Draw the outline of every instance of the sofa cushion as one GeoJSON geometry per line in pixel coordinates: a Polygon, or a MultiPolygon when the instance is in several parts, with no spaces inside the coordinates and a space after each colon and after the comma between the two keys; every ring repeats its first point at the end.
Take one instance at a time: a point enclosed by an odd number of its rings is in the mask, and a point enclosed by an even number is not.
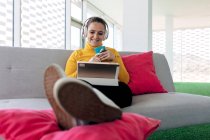
{"type": "Polygon", "coordinates": [[[54,115],[51,110],[35,110],[13,109],[0,110],[0,135],[4,137],[4,138],[8,140],[15,140],[13,139],[21,140],[55,140],[59,139],[66,140],[78,140],[82,139],[89,140],[107,140],[107,136],[109,140],[122,140],[126,139],[139,140],[143,140],[147,138],[152,132],[156,130],[160,123],[160,121],[158,120],[146,117],[132,113],[123,113],[122,119],[111,122],[104,123],[92,125],[80,126],[64,131],[61,131],[58,126],[54,115]]]}
{"type": "Polygon", "coordinates": [[[156,118],[161,120],[161,126],[158,128],[162,130],[167,129],[181,127],[191,125],[210,123],[210,97],[205,96],[195,95],[183,93],[178,93],[170,92],[167,94],[158,93],[152,94],[146,94],[138,96],[134,96],[133,99],[132,106],[127,107],[122,110],[125,112],[132,112],[136,113],[150,117],[156,118]]]}
{"type": "Polygon", "coordinates": [[[47,99],[45,98],[25,98],[21,99],[0,99],[0,109],[9,109],[13,108],[14,110],[14,108],[23,109],[38,109],[36,110],[50,109],[51,107],[47,99]]]}
{"type": "Polygon", "coordinates": [[[130,80],[128,84],[132,91],[135,95],[147,93],[165,93],[167,92],[162,85],[156,74],[155,69],[153,62],[153,52],[151,51],[149,52],[141,53],[123,56],[122,57],[123,61],[128,72],[130,76],[130,80]]]}

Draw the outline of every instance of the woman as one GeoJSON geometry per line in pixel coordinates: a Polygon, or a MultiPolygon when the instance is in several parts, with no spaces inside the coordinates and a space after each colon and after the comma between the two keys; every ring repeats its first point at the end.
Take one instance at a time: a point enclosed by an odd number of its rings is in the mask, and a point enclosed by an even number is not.
{"type": "Polygon", "coordinates": [[[106,22],[102,19],[98,17],[92,17],[88,19],[87,20],[83,27],[83,36],[86,37],[87,41],[85,45],[84,49],[80,49],[76,51],[74,51],[68,60],[66,66],[65,72],[68,77],[76,77],[77,75],[77,61],[81,61],[104,62],[106,61],[119,63],[120,66],[119,71],[119,85],[118,87],[114,86],[109,87],[105,86],[97,86],[91,85],[94,87],[99,90],[118,105],[121,108],[129,106],[131,104],[132,96],[131,92],[127,84],[129,81],[129,75],[125,67],[119,54],[116,50],[112,48],[106,47],[106,51],[105,51],[99,54],[101,55],[96,55],[94,48],[95,48],[102,45],[102,41],[104,41],[108,36],[108,27],[106,22]]]}
{"type": "Polygon", "coordinates": [[[87,19],[83,26],[82,30],[82,34],[87,40],[84,49],[80,49],[73,52],[69,58],[66,64],[65,74],[62,71],[59,66],[53,65],[49,67],[45,72],[45,91],[50,103],[53,108],[59,123],[65,130],[79,124],[93,123],[97,123],[114,120],[120,118],[122,114],[120,108],[126,107],[131,105],[132,99],[132,95],[131,91],[127,85],[129,80],[129,76],[119,54],[116,50],[112,48],[106,47],[106,50],[98,55],[95,54],[94,48],[101,46],[103,41],[108,38],[108,26],[106,22],[101,18],[97,17],[92,17],[87,19]],[[102,86],[92,85],[84,81],[78,80],[75,78],[77,75],[77,61],[105,62],[112,62],[119,63],[120,66],[119,71],[119,86],[102,86]],[[73,77],[71,78],[64,78],[66,74],[69,77],[73,77]],[[54,91],[51,90],[54,86],[54,91]]]}

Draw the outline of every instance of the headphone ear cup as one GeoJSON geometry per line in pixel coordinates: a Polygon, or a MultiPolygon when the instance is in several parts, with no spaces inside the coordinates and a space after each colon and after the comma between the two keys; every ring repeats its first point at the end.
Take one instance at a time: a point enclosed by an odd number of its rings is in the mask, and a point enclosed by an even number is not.
{"type": "Polygon", "coordinates": [[[106,26],[106,30],[104,38],[105,41],[108,37],[109,33],[109,31],[108,26],[106,26]]]}
{"type": "Polygon", "coordinates": [[[103,41],[107,39],[106,36],[104,36],[103,41]]]}
{"type": "Polygon", "coordinates": [[[87,29],[85,25],[82,30],[82,34],[85,39],[87,36],[87,29]]]}
{"type": "Polygon", "coordinates": [[[84,32],[84,36],[87,37],[87,27],[85,25],[84,32]]]}
{"type": "Polygon", "coordinates": [[[107,31],[104,36],[104,39],[102,40],[106,40],[108,38],[107,33],[107,31]]]}
{"type": "Polygon", "coordinates": [[[108,32],[106,30],[105,39],[109,38],[108,37],[108,32]]]}

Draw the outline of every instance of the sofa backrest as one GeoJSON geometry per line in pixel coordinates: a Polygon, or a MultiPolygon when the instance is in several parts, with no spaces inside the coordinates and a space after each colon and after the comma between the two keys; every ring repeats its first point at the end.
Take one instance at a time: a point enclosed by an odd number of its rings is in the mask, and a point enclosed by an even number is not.
{"type": "MultiPolygon", "coordinates": [[[[0,47],[0,99],[25,98],[41,98],[45,97],[44,92],[43,79],[44,71],[49,64],[55,63],[59,64],[63,69],[69,56],[73,52],[70,50],[61,50],[51,49],[29,48],[5,47],[0,47]]],[[[173,83],[168,64],[164,56],[160,54],[154,54],[154,61],[156,69],[157,74],[164,87],[169,91],[174,91],[173,83]]],[[[121,52],[121,54],[129,54],[129,52],[121,52]]]]}

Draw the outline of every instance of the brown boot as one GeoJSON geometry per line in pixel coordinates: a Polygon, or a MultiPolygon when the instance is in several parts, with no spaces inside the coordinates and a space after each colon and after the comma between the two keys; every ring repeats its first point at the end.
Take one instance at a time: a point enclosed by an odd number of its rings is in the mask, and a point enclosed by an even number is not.
{"type": "Polygon", "coordinates": [[[68,129],[73,127],[76,126],[76,122],[74,117],[73,117],[69,114],[64,111],[61,107],[57,105],[53,96],[53,88],[57,80],[61,79],[62,78],[66,77],[64,71],[60,68],[61,67],[55,64],[51,64],[45,71],[44,76],[44,83],[45,93],[52,108],[56,116],[57,121],[60,126],[64,129],[68,129]]]}
{"type": "Polygon", "coordinates": [[[103,122],[112,121],[121,118],[122,112],[118,106],[99,91],[88,84],[84,82],[77,79],[69,78],[63,78],[59,80],[55,83],[54,90],[54,97],[61,108],[76,118],[89,122],[99,123],[103,122]]]}

